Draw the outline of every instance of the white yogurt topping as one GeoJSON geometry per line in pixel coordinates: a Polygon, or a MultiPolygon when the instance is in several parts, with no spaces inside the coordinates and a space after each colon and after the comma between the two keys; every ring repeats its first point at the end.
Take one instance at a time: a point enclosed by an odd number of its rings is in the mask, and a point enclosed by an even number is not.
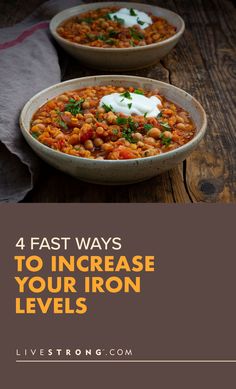
{"type": "Polygon", "coordinates": [[[114,93],[107,95],[103,96],[100,102],[99,106],[102,107],[104,103],[107,106],[111,107],[114,112],[118,112],[127,115],[135,114],[139,116],[145,115],[147,117],[156,117],[160,112],[157,106],[162,104],[160,100],[155,96],[147,97],[143,95],[135,93],[128,93],[130,98],[125,97],[119,93],[114,93]]]}
{"type": "Polygon", "coordinates": [[[141,29],[145,29],[146,28],[151,24],[152,24],[152,20],[149,16],[149,15],[144,12],[133,9],[131,9],[123,8],[114,13],[109,14],[112,20],[116,20],[116,18],[118,18],[124,20],[123,26],[127,27],[131,27],[135,25],[139,25],[141,29]]]}

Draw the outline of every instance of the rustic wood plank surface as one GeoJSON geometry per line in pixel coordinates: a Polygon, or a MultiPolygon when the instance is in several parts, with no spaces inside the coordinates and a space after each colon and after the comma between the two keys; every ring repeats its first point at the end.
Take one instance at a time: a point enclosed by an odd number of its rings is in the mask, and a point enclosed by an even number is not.
{"type": "MultiPolygon", "coordinates": [[[[215,202],[223,202],[227,203],[236,201],[236,130],[234,118],[235,112],[235,81],[236,77],[235,48],[235,28],[236,24],[235,11],[232,1],[228,0],[223,1],[217,0],[204,1],[170,0],[150,1],[138,1],[139,2],[162,6],[178,13],[184,18],[186,25],[185,34],[175,49],[159,63],[149,68],[125,73],[135,75],[149,77],[170,83],[184,89],[198,99],[205,108],[208,118],[208,127],[207,134],[199,146],[184,163],[172,170],[143,183],[118,187],[94,185],[81,182],[58,171],[45,164],[35,188],[26,198],[25,202],[163,202],[168,203],[215,202]]],[[[44,1],[34,0],[22,4],[21,0],[0,1],[0,26],[10,26],[26,17],[39,5],[44,1]]],[[[103,74],[102,72],[81,67],[73,58],[69,58],[63,80],[93,74],[103,74]]]]}

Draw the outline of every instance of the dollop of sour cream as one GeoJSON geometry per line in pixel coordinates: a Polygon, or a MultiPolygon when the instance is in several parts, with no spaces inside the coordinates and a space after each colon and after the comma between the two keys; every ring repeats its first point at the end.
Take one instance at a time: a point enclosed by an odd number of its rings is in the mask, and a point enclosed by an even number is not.
{"type": "Polygon", "coordinates": [[[161,101],[155,96],[147,97],[141,94],[127,92],[129,98],[125,97],[124,98],[124,94],[117,93],[113,93],[108,95],[103,96],[100,101],[99,106],[101,107],[105,106],[110,107],[113,112],[122,113],[126,115],[130,115],[134,114],[139,116],[152,117],[156,117],[160,112],[157,106],[162,105],[161,101]]]}
{"type": "Polygon", "coordinates": [[[124,27],[131,27],[135,25],[139,25],[141,29],[145,29],[146,28],[151,24],[152,24],[152,20],[150,16],[144,12],[133,9],[121,8],[121,9],[114,13],[110,13],[109,16],[110,16],[112,20],[122,19],[124,27]]]}

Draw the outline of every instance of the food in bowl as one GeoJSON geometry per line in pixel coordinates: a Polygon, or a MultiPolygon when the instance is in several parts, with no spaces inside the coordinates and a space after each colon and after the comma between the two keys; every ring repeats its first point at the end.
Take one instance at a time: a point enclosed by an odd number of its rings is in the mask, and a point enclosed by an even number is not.
{"type": "Polygon", "coordinates": [[[196,127],[187,111],[163,96],[158,90],[148,90],[141,88],[137,89],[131,86],[127,87],[112,85],[94,85],[71,91],[67,91],[52,99],[38,109],[33,116],[30,127],[30,134],[41,143],[56,151],[66,154],[96,160],[124,160],[149,157],[168,152],[178,148],[189,142],[195,135],[196,127]]]}
{"type": "Polygon", "coordinates": [[[132,8],[127,8],[107,7],[105,8],[93,9],[75,16],[64,21],[58,26],[57,33],[63,38],[75,43],[92,47],[111,48],[124,48],[140,46],[145,46],[151,44],[160,42],[176,34],[176,27],[171,24],[164,18],[132,8]]]}

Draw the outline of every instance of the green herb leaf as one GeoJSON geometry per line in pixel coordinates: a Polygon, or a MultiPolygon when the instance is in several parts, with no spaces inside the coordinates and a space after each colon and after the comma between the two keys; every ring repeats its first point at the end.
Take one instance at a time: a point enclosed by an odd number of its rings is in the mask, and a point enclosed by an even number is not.
{"type": "Polygon", "coordinates": [[[163,116],[163,114],[161,110],[157,116],[157,118],[159,118],[163,116]]]}
{"type": "Polygon", "coordinates": [[[128,106],[129,109],[131,109],[132,105],[132,103],[129,103],[128,106]]]}
{"type": "Polygon", "coordinates": [[[40,132],[32,132],[31,135],[36,139],[41,135],[40,132]]]}
{"type": "Polygon", "coordinates": [[[105,43],[112,45],[115,43],[114,39],[109,39],[105,40],[105,43]]]}
{"type": "Polygon", "coordinates": [[[114,37],[118,37],[116,36],[120,33],[114,30],[111,31],[109,31],[109,37],[116,38],[114,37]]]}
{"type": "Polygon", "coordinates": [[[67,124],[62,120],[59,118],[58,117],[57,122],[61,127],[62,127],[67,130],[68,128],[67,124]]]}
{"type": "Polygon", "coordinates": [[[169,146],[171,142],[171,138],[169,138],[165,137],[163,133],[159,135],[161,136],[160,137],[163,145],[167,147],[168,146],[169,146]]]}
{"type": "Polygon", "coordinates": [[[139,25],[144,25],[145,23],[145,22],[140,20],[139,18],[137,21],[139,25]]]}
{"type": "Polygon", "coordinates": [[[153,125],[149,124],[144,124],[143,128],[144,126],[144,129],[148,132],[152,127],[153,129],[153,125]]]}
{"type": "Polygon", "coordinates": [[[108,13],[103,16],[105,19],[112,20],[111,15],[108,13]]]}
{"type": "Polygon", "coordinates": [[[131,28],[129,29],[131,37],[136,40],[140,40],[144,39],[144,35],[140,32],[134,29],[135,28],[131,28]]]}
{"type": "Polygon", "coordinates": [[[89,17],[87,18],[79,19],[78,22],[79,23],[85,22],[89,24],[91,24],[93,21],[93,19],[89,17]]]}
{"type": "Polygon", "coordinates": [[[125,19],[119,18],[115,15],[114,14],[114,19],[117,23],[122,24],[124,24],[125,21],[123,20],[125,19]]]}
{"type": "Polygon", "coordinates": [[[67,111],[71,113],[71,114],[75,116],[79,113],[81,112],[81,106],[84,101],[84,99],[81,99],[77,101],[75,99],[71,98],[70,97],[69,102],[65,107],[65,111],[67,111]]]}
{"type": "Polygon", "coordinates": [[[144,118],[146,118],[148,113],[149,112],[145,112],[144,114],[144,118]]]}
{"type": "Polygon", "coordinates": [[[117,117],[116,122],[119,126],[120,125],[127,124],[128,120],[127,118],[119,117],[117,117]]]}
{"type": "Polygon", "coordinates": [[[136,46],[133,40],[130,40],[129,42],[131,46],[135,47],[136,46]]]}
{"type": "Polygon", "coordinates": [[[133,8],[131,8],[130,11],[130,15],[133,16],[137,16],[137,15],[133,8]]]}
{"type": "Polygon", "coordinates": [[[127,91],[119,95],[121,96],[128,99],[132,100],[132,97],[129,91],[127,91]]]}
{"type": "Polygon", "coordinates": [[[170,130],[171,132],[171,128],[167,122],[159,122],[160,125],[166,130],[170,130]]]}
{"type": "Polygon", "coordinates": [[[124,138],[131,143],[137,143],[137,140],[133,138],[132,133],[133,135],[133,131],[129,128],[124,128],[126,129],[123,129],[122,133],[122,137],[124,138]]]}
{"type": "Polygon", "coordinates": [[[129,127],[132,131],[136,131],[139,126],[139,125],[138,123],[133,121],[132,117],[129,117],[128,120],[129,127]]]}
{"type": "Polygon", "coordinates": [[[107,37],[101,34],[102,35],[98,35],[97,38],[99,40],[105,41],[107,38],[107,37]]]}
{"type": "Polygon", "coordinates": [[[103,107],[107,113],[108,112],[113,111],[113,107],[111,105],[107,105],[103,103],[102,105],[102,109],[103,107]]]}
{"type": "Polygon", "coordinates": [[[144,95],[143,91],[139,90],[140,89],[135,89],[134,92],[135,94],[144,95]]]}
{"type": "Polygon", "coordinates": [[[111,131],[113,132],[112,133],[115,135],[116,135],[120,132],[116,129],[115,129],[111,131]]]}

